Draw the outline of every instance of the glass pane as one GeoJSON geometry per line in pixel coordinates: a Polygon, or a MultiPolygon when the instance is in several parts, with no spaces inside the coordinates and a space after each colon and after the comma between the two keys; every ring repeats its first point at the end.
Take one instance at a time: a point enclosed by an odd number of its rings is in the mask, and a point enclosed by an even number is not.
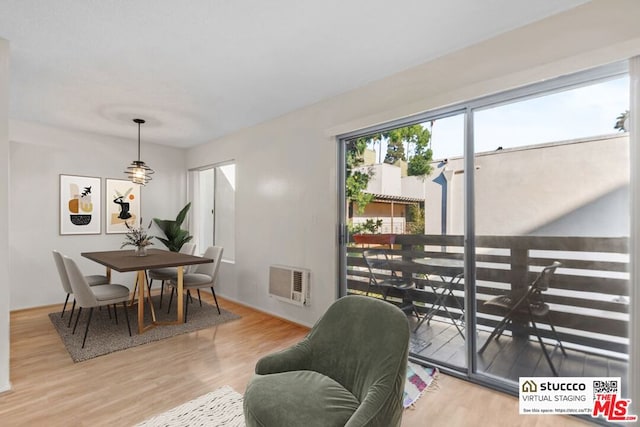
{"type": "Polygon", "coordinates": [[[628,259],[629,217],[629,134],[615,129],[619,118],[628,108],[628,78],[623,77],[474,112],[476,265],[478,371],[514,383],[522,376],[626,376],[628,355],[629,289],[628,259]]]}
{"type": "Polygon", "coordinates": [[[197,212],[196,218],[198,218],[197,235],[197,246],[196,251],[200,254],[204,253],[207,247],[213,246],[213,229],[212,214],[214,211],[214,169],[206,169],[197,172],[198,176],[198,197],[194,202],[194,207],[197,212]]]}
{"type": "MultiPolygon", "coordinates": [[[[464,304],[463,251],[462,227],[455,228],[453,218],[447,225],[443,222],[453,211],[447,212],[446,199],[455,197],[463,198],[463,180],[453,181],[449,175],[446,157],[460,156],[463,150],[463,115],[456,115],[406,126],[346,141],[347,150],[346,211],[350,237],[347,250],[347,292],[385,299],[403,309],[407,314],[412,330],[410,347],[412,356],[458,369],[466,366],[465,336],[463,310],[464,304]],[[442,245],[442,234],[447,240],[447,245],[442,245]]],[[[462,211],[455,219],[462,225],[462,211]]]]}
{"type": "Polygon", "coordinates": [[[233,261],[235,258],[235,240],[234,236],[235,230],[235,164],[230,164],[215,168],[215,208],[214,206],[215,244],[224,248],[223,259],[233,261]]]}

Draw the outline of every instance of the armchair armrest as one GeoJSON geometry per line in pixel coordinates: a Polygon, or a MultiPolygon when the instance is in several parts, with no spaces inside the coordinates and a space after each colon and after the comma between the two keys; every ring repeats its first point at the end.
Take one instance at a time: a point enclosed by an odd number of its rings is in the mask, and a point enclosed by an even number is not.
{"type": "Polygon", "coordinates": [[[310,358],[310,347],[307,340],[303,341],[287,349],[262,357],[257,363],[255,369],[255,373],[261,375],[271,374],[283,372],[308,369],[310,358]]]}
{"type": "Polygon", "coordinates": [[[397,399],[397,396],[402,394],[396,391],[400,384],[387,385],[378,383],[370,386],[365,397],[358,408],[345,425],[345,427],[396,427],[400,426],[402,411],[402,403],[401,399],[394,405],[389,406],[388,401],[391,399],[397,399]],[[390,388],[394,388],[394,392],[391,392],[390,388]]]}

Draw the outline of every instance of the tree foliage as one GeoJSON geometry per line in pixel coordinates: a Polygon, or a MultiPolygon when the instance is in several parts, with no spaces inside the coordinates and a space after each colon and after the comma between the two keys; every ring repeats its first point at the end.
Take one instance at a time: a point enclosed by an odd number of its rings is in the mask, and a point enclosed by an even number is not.
{"type": "Polygon", "coordinates": [[[383,140],[387,140],[387,151],[384,159],[384,163],[393,164],[400,160],[406,161],[408,157],[408,166],[407,173],[411,176],[425,176],[430,174],[432,170],[431,163],[433,159],[433,155],[430,145],[431,133],[427,128],[423,128],[421,124],[415,124],[380,133],[372,134],[361,139],[365,140],[367,145],[374,147],[376,144],[380,145],[383,140]]]}
{"type": "Polygon", "coordinates": [[[408,205],[407,223],[406,227],[408,234],[425,234],[425,212],[424,208],[417,204],[408,205]]]}
{"type": "Polygon", "coordinates": [[[614,128],[621,132],[625,132],[629,130],[626,127],[627,122],[629,115],[629,110],[624,111],[626,112],[620,114],[616,119],[616,122],[614,128]]]}
{"type": "Polygon", "coordinates": [[[385,134],[388,140],[387,147],[387,152],[385,156],[384,162],[390,164],[394,164],[400,160],[406,161],[406,156],[404,146],[403,133],[403,129],[407,129],[405,128],[391,130],[385,134]]]}
{"type": "Polygon", "coordinates": [[[368,138],[358,138],[347,142],[346,153],[346,197],[348,201],[356,203],[359,213],[362,213],[367,204],[373,200],[373,195],[369,193],[365,193],[369,180],[374,173],[370,170],[356,169],[364,163],[363,155],[368,142],[368,138]]]}

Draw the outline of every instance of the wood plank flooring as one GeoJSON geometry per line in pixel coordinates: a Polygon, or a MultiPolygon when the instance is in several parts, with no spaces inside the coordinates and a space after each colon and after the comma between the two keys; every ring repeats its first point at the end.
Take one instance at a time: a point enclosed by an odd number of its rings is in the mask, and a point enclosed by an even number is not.
{"type": "MultiPolygon", "coordinates": [[[[253,372],[255,363],[261,356],[289,346],[298,341],[307,333],[307,329],[218,297],[221,306],[240,315],[241,319],[212,328],[182,335],[78,363],[72,361],[46,315],[50,312],[60,310],[62,306],[44,307],[11,313],[11,391],[0,394],[0,426],[129,426],[227,384],[242,394],[253,372]]],[[[557,416],[518,416],[518,402],[516,398],[475,385],[450,376],[440,375],[437,387],[425,394],[412,409],[405,411],[402,426],[529,426],[536,427],[585,425],[577,419],[557,416]]],[[[203,298],[211,300],[210,294],[203,293],[203,298]]]]}

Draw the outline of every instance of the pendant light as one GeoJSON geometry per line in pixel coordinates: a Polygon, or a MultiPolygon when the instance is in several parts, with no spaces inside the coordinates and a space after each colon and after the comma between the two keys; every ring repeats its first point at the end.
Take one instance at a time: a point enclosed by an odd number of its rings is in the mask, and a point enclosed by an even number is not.
{"type": "Polygon", "coordinates": [[[140,125],[146,122],[142,119],[133,119],[133,123],[134,122],[138,124],[138,160],[134,160],[124,173],[128,174],[128,179],[136,184],[147,185],[145,184],[153,179],[149,176],[155,172],[150,168],[144,162],[140,160],[140,125]]]}

